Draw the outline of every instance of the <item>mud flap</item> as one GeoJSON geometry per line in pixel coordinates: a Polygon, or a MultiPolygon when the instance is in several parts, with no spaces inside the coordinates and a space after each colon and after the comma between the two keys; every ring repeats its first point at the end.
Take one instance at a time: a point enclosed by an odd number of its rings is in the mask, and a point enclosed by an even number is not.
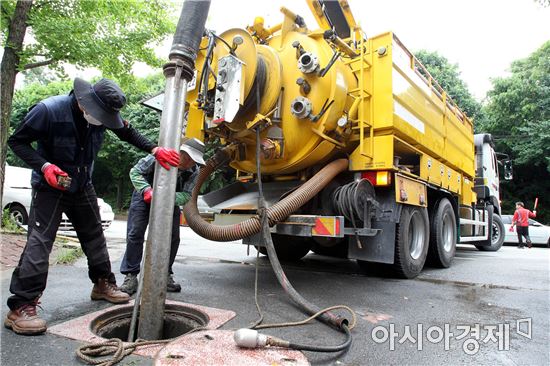
{"type": "Polygon", "coordinates": [[[395,244],[395,235],[396,223],[392,222],[373,222],[373,229],[382,229],[377,235],[370,237],[359,237],[360,243],[360,247],[355,236],[348,236],[348,257],[351,259],[356,259],[364,261],[393,264],[394,262],[395,244]]]}
{"type": "Polygon", "coordinates": [[[372,229],[380,229],[377,235],[360,237],[359,245],[355,236],[348,236],[349,243],[348,258],[364,261],[391,264],[394,264],[396,225],[399,221],[401,213],[402,205],[396,203],[394,189],[389,187],[388,189],[379,189],[376,193],[377,200],[379,205],[376,214],[377,219],[373,220],[372,225],[372,229]]]}

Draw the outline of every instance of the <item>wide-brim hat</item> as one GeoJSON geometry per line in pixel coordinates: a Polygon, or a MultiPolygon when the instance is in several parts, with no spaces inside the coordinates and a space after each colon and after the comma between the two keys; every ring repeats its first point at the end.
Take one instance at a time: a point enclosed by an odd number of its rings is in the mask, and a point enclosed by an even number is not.
{"type": "Polygon", "coordinates": [[[192,139],[187,139],[183,141],[180,147],[180,151],[184,151],[189,155],[192,160],[201,165],[205,165],[205,162],[203,158],[204,152],[204,143],[199,140],[195,138],[190,138],[192,139]]]}
{"type": "Polygon", "coordinates": [[[111,80],[107,79],[102,79],[93,85],[86,81],[80,78],[75,78],[74,83],[74,92],[78,102],[85,111],[104,125],[109,128],[114,129],[122,128],[124,124],[119,112],[126,103],[126,97],[118,85],[111,80]]]}

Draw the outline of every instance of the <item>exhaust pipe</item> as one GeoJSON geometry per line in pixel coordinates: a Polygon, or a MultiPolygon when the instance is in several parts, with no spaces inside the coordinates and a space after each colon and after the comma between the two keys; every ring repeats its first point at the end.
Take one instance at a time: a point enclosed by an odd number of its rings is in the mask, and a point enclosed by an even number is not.
{"type": "MultiPolygon", "coordinates": [[[[168,171],[157,164],[155,170],[149,229],[146,245],[143,273],[143,286],[141,298],[138,333],[139,338],[149,340],[157,340],[162,338],[170,248],[171,230],[177,175],[177,168],[172,168],[168,171]]],[[[210,4],[209,0],[194,1],[186,0],[181,12],[169,57],[169,62],[164,66],[163,70],[166,80],[164,106],[161,119],[159,139],[159,146],[171,148],[179,150],[188,82],[192,80],[194,72],[196,56],[202,38],[210,4]]]]}

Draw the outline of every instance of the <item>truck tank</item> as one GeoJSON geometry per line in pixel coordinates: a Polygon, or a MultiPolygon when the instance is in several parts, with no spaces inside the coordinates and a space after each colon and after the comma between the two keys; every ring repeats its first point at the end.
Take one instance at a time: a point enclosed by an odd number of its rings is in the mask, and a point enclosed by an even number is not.
{"type": "MultiPolygon", "coordinates": [[[[350,34],[346,43],[331,29],[308,30],[298,16],[282,7],[283,22],[272,29],[265,29],[261,17],[246,29],[230,29],[215,37],[215,41],[204,40],[197,64],[197,87],[188,96],[190,111],[187,135],[202,138],[206,135],[222,137],[225,142],[242,143],[241,154],[231,165],[240,172],[253,173],[256,165],[254,127],[261,122],[262,173],[266,175],[286,175],[298,172],[329,160],[339,152],[351,156],[350,171],[394,169],[397,163],[414,169],[420,176],[420,170],[435,168],[436,174],[422,173],[427,177],[456,191],[462,190],[463,176],[469,183],[474,179],[473,124],[393,33],[387,33],[366,39],[360,31],[350,34]],[[210,42],[217,43],[208,55],[210,42]]],[[[347,26],[351,29],[356,25],[352,19],[347,26]]]]}

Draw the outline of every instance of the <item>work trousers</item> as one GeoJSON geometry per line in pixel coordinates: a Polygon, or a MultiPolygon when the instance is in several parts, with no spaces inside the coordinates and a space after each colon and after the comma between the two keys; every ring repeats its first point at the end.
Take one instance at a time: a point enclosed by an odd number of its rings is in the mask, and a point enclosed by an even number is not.
{"type": "MultiPolygon", "coordinates": [[[[149,221],[150,209],[150,204],[146,203],[139,192],[133,191],[132,198],[128,214],[127,227],[127,245],[125,253],[121,263],[120,270],[122,274],[136,274],[140,272],[140,266],[143,254],[143,248],[145,232],[149,221]]],[[[180,208],[176,205],[174,209],[172,227],[171,246],[169,266],[169,273],[172,274],[172,268],[180,243],[179,229],[180,215],[180,208]]]]}
{"type": "Polygon", "coordinates": [[[13,296],[9,297],[7,302],[9,307],[13,310],[40,297],[46,287],[49,264],[49,258],[54,240],[64,212],[72,223],[83,251],[87,258],[89,278],[95,283],[101,278],[108,278],[110,282],[115,283],[115,278],[112,272],[106,242],[102,228],[97,196],[91,183],[82,191],[74,193],[69,193],[47,187],[33,189],[31,207],[28,222],[28,229],[27,242],[18,264],[12,275],[10,289],[13,296]]]}
{"type": "Polygon", "coordinates": [[[525,239],[527,244],[529,245],[531,244],[531,240],[529,236],[529,227],[527,226],[517,226],[516,228],[518,239],[518,244],[519,248],[524,246],[523,241],[523,236],[525,239]]]}

